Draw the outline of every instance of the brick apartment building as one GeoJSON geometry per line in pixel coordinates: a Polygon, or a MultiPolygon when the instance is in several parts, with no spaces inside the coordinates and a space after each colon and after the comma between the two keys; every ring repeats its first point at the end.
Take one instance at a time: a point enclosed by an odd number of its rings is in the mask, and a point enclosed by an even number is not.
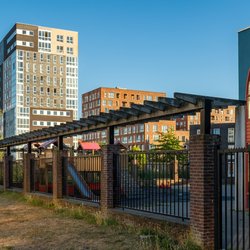
{"type": "Polygon", "coordinates": [[[143,104],[144,100],[157,101],[159,97],[166,97],[166,94],[163,92],[153,92],[137,90],[131,90],[123,88],[109,88],[101,87],[83,94],[82,97],[82,117],[85,118],[92,115],[99,115],[101,111],[107,113],[111,110],[116,110],[122,107],[129,107],[133,104],[143,104]]]}
{"type": "MultiPolygon", "coordinates": [[[[166,97],[166,94],[161,92],[153,92],[137,90],[131,90],[120,88],[108,88],[100,87],[100,88],[93,90],[82,95],[82,116],[85,118],[92,115],[97,115],[101,112],[107,113],[111,110],[116,110],[122,107],[130,107],[132,103],[139,104],[143,104],[144,100],[157,101],[159,97],[166,97]]],[[[127,146],[131,149],[133,146],[137,146],[144,150],[150,149],[153,145],[157,144],[159,137],[159,132],[167,132],[169,128],[174,130],[176,135],[184,145],[189,139],[189,131],[176,131],[176,122],[172,120],[162,120],[157,122],[151,122],[139,124],[129,125],[125,127],[116,127],[114,133],[115,141],[118,142],[118,141],[127,146]]],[[[96,141],[105,144],[107,136],[106,131],[100,131],[98,132],[94,132],[83,134],[83,141],[96,141]]]]}
{"type": "MultiPolygon", "coordinates": [[[[224,109],[212,109],[211,114],[211,123],[214,124],[222,124],[235,123],[235,106],[229,106],[228,108],[224,109]]],[[[190,126],[193,125],[199,125],[200,123],[200,114],[199,112],[194,115],[187,115],[176,118],[176,129],[185,131],[190,130],[190,126]]]]}

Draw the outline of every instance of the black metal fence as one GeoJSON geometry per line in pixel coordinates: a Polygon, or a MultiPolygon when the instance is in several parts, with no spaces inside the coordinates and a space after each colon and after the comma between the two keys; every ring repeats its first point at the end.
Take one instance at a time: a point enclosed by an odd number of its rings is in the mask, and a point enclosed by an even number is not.
{"type": "Polygon", "coordinates": [[[23,160],[15,160],[17,161],[12,161],[12,163],[10,165],[10,187],[21,188],[23,188],[23,181],[24,177],[23,166],[23,160]]]}
{"type": "Polygon", "coordinates": [[[114,158],[115,162],[114,179],[114,189],[116,194],[115,201],[115,205],[118,207],[165,215],[185,219],[189,219],[189,174],[188,151],[184,150],[179,150],[177,151],[164,151],[142,152],[128,152],[116,154],[114,158]]]}
{"type": "Polygon", "coordinates": [[[0,185],[3,185],[3,161],[0,161],[0,185]]]}
{"type": "Polygon", "coordinates": [[[32,176],[33,176],[31,185],[32,191],[37,192],[45,193],[49,193],[49,194],[53,193],[53,159],[51,158],[37,158],[31,160],[32,164],[31,165],[31,170],[32,176]]]}
{"type": "Polygon", "coordinates": [[[218,249],[250,249],[249,232],[250,219],[249,212],[250,205],[249,192],[249,173],[250,175],[249,166],[249,150],[245,149],[234,149],[230,150],[221,150],[218,154],[218,184],[217,188],[218,198],[218,203],[216,208],[217,224],[216,238],[218,237],[216,242],[218,249]]]}
{"type": "Polygon", "coordinates": [[[72,198],[81,199],[91,202],[98,203],[100,202],[100,191],[101,193],[100,182],[101,175],[102,155],[89,155],[87,156],[83,156],[71,157],[65,158],[64,167],[64,176],[63,180],[64,186],[64,191],[65,195],[72,198]]]}

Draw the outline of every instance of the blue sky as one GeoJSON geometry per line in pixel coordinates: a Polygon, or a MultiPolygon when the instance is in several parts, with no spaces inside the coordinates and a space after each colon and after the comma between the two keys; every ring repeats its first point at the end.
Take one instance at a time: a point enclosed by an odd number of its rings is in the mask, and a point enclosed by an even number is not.
{"type": "Polygon", "coordinates": [[[1,1],[0,32],[1,37],[10,29],[15,22],[19,22],[74,30],[79,32],[79,94],[101,86],[112,87],[118,86],[122,87],[166,92],[170,97],[174,92],[183,92],[232,98],[238,98],[238,57],[237,50],[238,36],[237,32],[241,29],[250,26],[250,1],[222,0],[218,1],[182,0],[62,0],[45,0],[41,1],[21,0],[14,0],[10,1],[1,1]]]}

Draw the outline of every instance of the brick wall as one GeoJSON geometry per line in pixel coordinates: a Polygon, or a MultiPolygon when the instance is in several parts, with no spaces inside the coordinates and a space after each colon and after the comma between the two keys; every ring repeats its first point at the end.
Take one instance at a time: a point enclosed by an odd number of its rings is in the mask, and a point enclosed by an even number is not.
{"type": "Polygon", "coordinates": [[[53,197],[54,199],[58,199],[62,198],[63,194],[63,184],[62,186],[63,181],[62,177],[63,177],[62,165],[62,161],[63,151],[57,150],[59,149],[54,149],[53,152],[52,156],[53,158],[53,170],[52,168],[53,174],[53,197]]]}
{"type": "Polygon", "coordinates": [[[24,193],[30,193],[31,191],[31,178],[33,178],[33,176],[31,176],[31,161],[35,156],[32,154],[28,153],[24,155],[24,178],[23,189],[24,193]]]}
{"type": "Polygon", "coordinates": [[[103,161],[101,175],[101,206],[102,210],[106,210],[109,208],[113,208],[114,206],[114,195],[115,197],[114,190],[114,181],[113,177],[114,165],[113,166],[114,160],[114,153],[116,153],[120,151],[121,146],[119,145],[106,145],[102,147],[103,157],[103,161]]]}
{"type": "Polygon", "coordinates": [[[13,158],[14,157],[10,156],[5,155],[4,158],[3,175],[3,182],[4,190],[8,189],[10,186],[10,181],[11,183],[10,176],[10,167],[12,163],[13,158]]]}
{"type": "Polygon", "coordinates": [[[190,137],[190,217],[191,227],[192,233],[194,238],[199,242],[203,249],[214,249],[214,203],[215,195],[214,191],[215,183],[214,173],[215,169],[215,157],[216,149],[218,145],[219,137],[212,135],[196,135],[190,137]]]}

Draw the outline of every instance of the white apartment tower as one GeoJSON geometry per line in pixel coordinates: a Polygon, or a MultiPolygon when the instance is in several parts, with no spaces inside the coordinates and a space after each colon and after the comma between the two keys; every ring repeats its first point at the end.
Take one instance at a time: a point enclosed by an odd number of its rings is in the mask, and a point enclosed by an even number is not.
{"type": "Polygon", "coordinates": [[[0,43],[0,109],[2,109],[4,118],[4,137],[8,137],[45,127],[51,126],[75,119],[77,119],[78,107],[78,33],[73,31],[16,23],[4,37],[0,43]]]}

